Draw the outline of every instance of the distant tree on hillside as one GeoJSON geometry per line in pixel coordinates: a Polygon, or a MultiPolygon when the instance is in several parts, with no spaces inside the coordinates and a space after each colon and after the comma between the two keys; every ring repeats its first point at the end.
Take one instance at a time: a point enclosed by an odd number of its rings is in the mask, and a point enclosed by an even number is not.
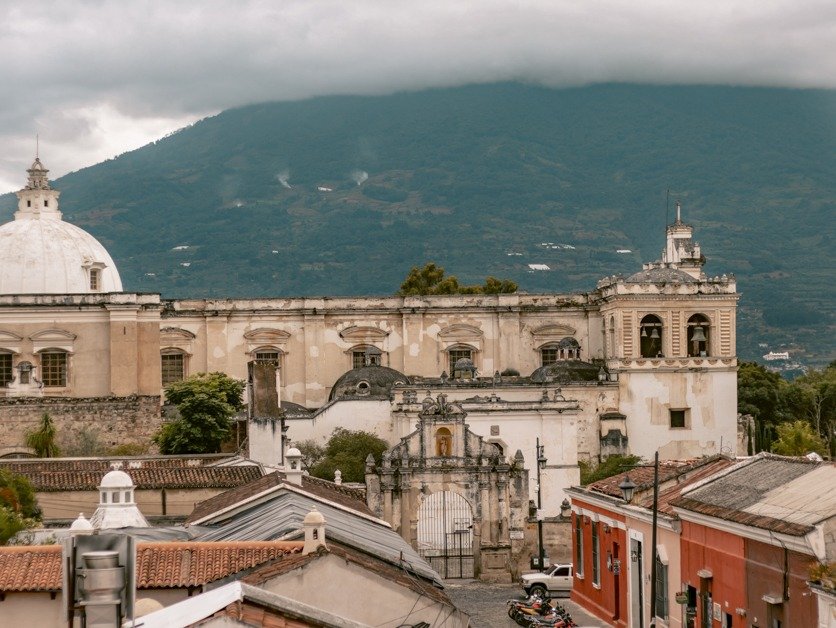
{"type": "Polygon", "coordinates": [[[221,444],[231,433],[231,418],[242,405],[243,382],[217,372],[215,373],[200,373],[181,381],[172,383],[165,389],[166,399],[177,407],[180,416],[177,420],[164,424],[153,438],[163,454],[215,453],[220,451],[221,444]]]}
{"type": "Polygon", "coordinates": [[[423,268],[413,267],[401,286],[397,294],[403,296],[461,294],[489,294],[512,293],[517,292],[518,286],[514,281],[498,279],[490,276],[486,279],[484,286],[474,285],[470,286],[460,285],[457,278],[453,275],[445,276],[445,270],[431,262],[426,264],[423,268]]]}

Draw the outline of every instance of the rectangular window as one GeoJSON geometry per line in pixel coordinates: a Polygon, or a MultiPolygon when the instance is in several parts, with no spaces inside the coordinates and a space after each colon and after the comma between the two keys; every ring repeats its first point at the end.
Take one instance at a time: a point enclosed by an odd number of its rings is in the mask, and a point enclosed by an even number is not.
{"type": "Polygon", "coordinates": [[[67,354],[64,352],[47,352],[41,353],[41,374],[44,387],[66,387],[67,383],[67,354]]]}
{"type": "Polygon", "coordinates": [[[5,386],[13,380],[13,373],[12,354],[8,353],[0,353],[0,386],[5,386]]]}
{"type": "Polygon", "coordinates": [[[600,551],[599,526],[598,522],[593,522],[592,527],[592,562],[593,572],[592,581],[594,585],[600,585],[600,551]]]}
{"type": "Polygon", "coordinates": [[[663,619],[667,619],[668,615],[668,566],[662,563],[657,555],[656,570],[656,597],[655,612],[656,616],[663,619]]]}
{"type": "Polygon", "coordinates": [[[547,366],[556,363],[558,360],[558,349],[555,347],[545,347],[540,350],[541,356],[541,366],[547,366]]]}
{"type": "Polygon", "coordinates": [[[183,380],[185,375],[185,366],[184,355],[180,353],[174,353],[170,354],[161,354],[161,367],[162,385],[165,386],[171,383],[183,380]]]}
{"type": "Polygon", "coordinates": [[[584,571],[583,567],[584,563],[583,538],[582,520],[583,518],[581,514],[576,514],[575,519],[575,573],[579,576],[583,576],[584,571]]]}
{"type": "Polygon", "coordinates": [[[686,410],[678,410],[670,409],[670,428],[686,428],[686,410]]]}
{"type": "Polygon", "coordinates": [[[89,271],[90,283],[90,290],[94,291],[98,291],[100,288],[100,275],[101,271],[98,269],[92,269],[89,271]]]}

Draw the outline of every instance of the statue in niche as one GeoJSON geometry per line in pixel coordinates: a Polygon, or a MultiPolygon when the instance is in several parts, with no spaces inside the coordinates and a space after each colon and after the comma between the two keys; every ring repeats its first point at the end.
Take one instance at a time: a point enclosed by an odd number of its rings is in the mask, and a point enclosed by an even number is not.
{"type": "Polygon", "coordinates": [[[445,428],[440,428],[435,432],[436,454],[437,457],[449,457],[452,453],[452,435],[449,429],[445,428]]]}

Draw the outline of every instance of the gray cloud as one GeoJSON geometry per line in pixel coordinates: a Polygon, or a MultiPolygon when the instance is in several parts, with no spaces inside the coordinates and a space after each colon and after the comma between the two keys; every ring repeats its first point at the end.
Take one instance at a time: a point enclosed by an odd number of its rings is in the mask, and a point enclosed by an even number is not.
{"type": "Polygon", "coordinates": [[[41,133],[42,156],[56,176],[138,146],[201,117],[232,106],[267,100],[286,100],[326,94],[372,94],[465,83],[519,79],[557,86],[609,81],[664,83],[697,83],[836,88],[836,3],[827,0],[703,0],[699,2],[574,0],[510,1],[295,0],[176,2],[107,0],[76,2],[57,0],[0,7],[0,84],[4,85],[0,122],[0,190],[18,188],[34,148],[34,133],[41,133]]]}

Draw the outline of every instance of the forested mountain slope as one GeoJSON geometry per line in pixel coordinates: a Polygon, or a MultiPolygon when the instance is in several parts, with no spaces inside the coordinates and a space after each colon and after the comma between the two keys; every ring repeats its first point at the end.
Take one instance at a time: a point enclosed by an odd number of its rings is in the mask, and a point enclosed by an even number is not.
{"type": "MultiPolygon", "coordinates": [[[[664,242],[667,188],[672,205],[677,198],[708,259],[707,274],[736,273],[741,294],[739,354],[749,358],[788,341],[807,347],[810,362],[833,358],[833,249],[836,194],[836,97],[835,92],[745,88],[608,85],[558,90],[518,84],[495,84],[372,97],[329,97],[297,102],[260,104],[223,112],[143,148],[58,179],[64,216],[100,238],[117,261],[126,290],[157,291],[168,297],[217,296],[392,294],[412,266],[433,260],[465,283],[481,283],[487,274],[512,279],[528,292],[591,290],[602,275],[640,270],[641,262],[657,259],[664,242]],[[550,271],[531,271],[529,264],[548,264],[550,271]]],[[[0,196],[0,219],[10,219],[16,199],[0,196]]]]}

